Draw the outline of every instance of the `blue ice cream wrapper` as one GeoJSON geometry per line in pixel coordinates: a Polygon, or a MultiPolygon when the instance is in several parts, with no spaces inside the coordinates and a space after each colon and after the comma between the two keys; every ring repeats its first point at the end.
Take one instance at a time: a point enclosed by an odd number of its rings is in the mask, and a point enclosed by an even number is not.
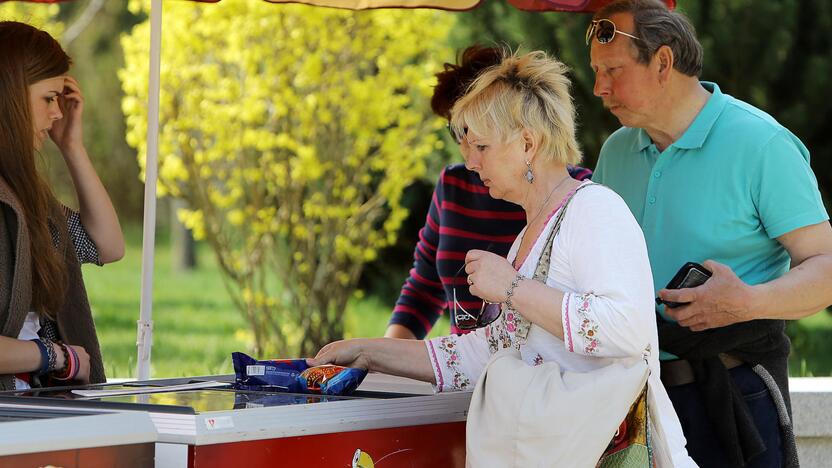
{"type": "Polygon", "coordinates": [[[284,359],[258,360],[240,352],[233,352],[232,359],[236,378],[235,382],[239,388],[272,390],[296,393],[310,393],[328,395],[348,395],[354,392],[363,380],[367,373],[364,369],[342,367],[338,366],[324,366],[310,367],[304,359],[284,359]]]}

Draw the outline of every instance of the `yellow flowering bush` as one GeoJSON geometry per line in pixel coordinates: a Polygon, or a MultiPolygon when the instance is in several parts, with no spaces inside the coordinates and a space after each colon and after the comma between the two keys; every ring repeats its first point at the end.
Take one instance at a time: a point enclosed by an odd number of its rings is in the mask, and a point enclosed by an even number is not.
{"type": "Polygon", "coordinates": [[[41,5],[30,3],[10,2],[8,3],[0,3],[0,21],[14,21],[23,22],[44,30],[48,32],[55,38],[60,41],[65,25],[57,19],[59,12],[59,7],[57,4],[45,5],[41,5]]]}
{"type": "MultiPolygon", "coordinates": [[[[209,5],[166,1],[163,19],[161,116],[159,162],[159,194],[184,198],[190,207],[178,215],[199,239],[207,240],[215,252],[233,299],[252,327],[255,352],[311,355],[322,345],[343,336],[343,313],[365,263],[377,257],[379,250],[392,243],[407,213],[401,202],[403,190],[425,171],[425,160],[437,144],[435,131],[441,123],[428,110],[436,70],[452,54],[444,44],[453,19],[438,11],[390,10],[359,12],[294,5],[273,5],[257,0],[209,5]]],[[[122,39],[126,64],[120,74],[125,96],[122,104],[128,127],[128,143],[138,149],[141,166],[145,159],[149,24],[145,21],[122,39]]],[[[148,1],[132,0],[129,7],[135,12],[148,12],[148,1]]]]}

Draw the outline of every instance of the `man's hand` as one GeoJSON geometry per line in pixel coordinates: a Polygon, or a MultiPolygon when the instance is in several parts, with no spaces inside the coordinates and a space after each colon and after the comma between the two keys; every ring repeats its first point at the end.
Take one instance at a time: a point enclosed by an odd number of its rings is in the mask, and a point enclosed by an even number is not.
{"type": "Polygon", "coordinates": [[[660,298],[665,301],[691,303],[674,308],[666,307],[665,313],[681,325],[689,328],[693,331],[701,331],[747,321],[752,319],[754,293],[753,288],[744,282],[727,266],[708,259],[702,265],[712,272],[712,277],[699,287],[672,290],[667,288],[659,291],[660,298]]]}

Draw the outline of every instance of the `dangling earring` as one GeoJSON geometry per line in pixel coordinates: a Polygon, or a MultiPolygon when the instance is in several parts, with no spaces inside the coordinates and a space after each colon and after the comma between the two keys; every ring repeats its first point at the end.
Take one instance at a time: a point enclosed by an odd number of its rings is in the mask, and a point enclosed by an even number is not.
{"type": "Polygon", "coordinates": [[[534,175],[531,168],[531,164],[530,161],[526,161],[527,169],[525,173],[525,178],[529,184],[533,183],[534,177],[534,175]]]}

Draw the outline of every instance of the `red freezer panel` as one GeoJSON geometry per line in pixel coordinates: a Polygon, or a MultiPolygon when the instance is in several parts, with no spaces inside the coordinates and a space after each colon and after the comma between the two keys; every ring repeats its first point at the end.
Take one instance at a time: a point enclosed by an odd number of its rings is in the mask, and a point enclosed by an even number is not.
{"type": "Polygon", "coordinates": [[[195,468],[227,467],[232,466],[261,467],[283,467],[404,468],[425,467],[462,468],[465,464],[465,422],[402,427],[284,438],[195,446],[189,446],[189,466],[195,468]]]}
{"type": "Polygon", "coordinates": [[[45,466],[59,466],[63,468],[84,468],[88,467],[107,468],[145,468],[154,466],[155,443],[144,443],[141,444],[120,445],[57,451],[0,456],[0,468],[40,467],[45,466]]]}

